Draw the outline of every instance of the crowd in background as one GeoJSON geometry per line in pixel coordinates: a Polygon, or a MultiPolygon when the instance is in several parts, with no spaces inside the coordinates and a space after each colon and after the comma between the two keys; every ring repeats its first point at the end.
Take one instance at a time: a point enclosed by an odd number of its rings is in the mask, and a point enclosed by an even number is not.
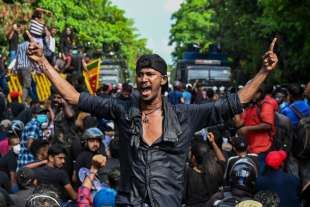
{"type": "MultiPolygon", "coordinates": [[[[52,95],[47,101],[32,100],[29,96],[31,73],[34,69],[26,54],[30,38],[34,38],[41,43],[46,57],[58,71],[68,73],[67,79],[81,91],[87,91],[81,81],[81,70],[89,60],[80,50],[81,55],[77,62],[72,61],[72,50],[75,38],[70,27],[66,28],[60,38],[60,44],[56,44],[57,29],[53,27],[48,30],[45,26],[41,16],[47,12],[39,9],[34,12],[30,25],[30,36],[24,33],[22,42],[19,41],[20,32],[18,24],[12,25],[12,29],[8,31],[9,51],[8,63],[4,64],[5,57],[1,56],[0,67],[1,82],[0,107],[0,206],[126,206],[117,195],[120,181],[119,147],[120,141],[117,125],[111,121],[97,117],[79,110],[66,102],[55,88],[51,87],[52,95]],[[8,69],[21,75],[23,94],[14,91],[9,93],[5,83],[8,69]],[[7,95],[13,100],[8,103],[7,95]],[[17,101],[22,95],[22,102],[17,101]]],[[[244,107],[244,112],[228,122],[206,128],[196,133],[192,140],[192,145],[187,161],[184,180],[184,206],[194,207],[207,206],[233,206],[240,201],[252,201],[251,205],[276,206],[309,206],[310,162],[310,149],[308,125],[310,90],[310,84],[303,86],[296,84],[277,86],[267,83],[256,94],[251,103],[244,107]]],[[[238,92],[238,88],[221,88],[207,87],[198,82],[187,84],[176,81],[165,95],[171,104],[212,104],[227,93],[238,92]]],[[[105,98],[112,97],[130,102],[132,98],[140,95],[128,82],[115,87],[103,84],[97,92],[97,96],[105,98]]]]}

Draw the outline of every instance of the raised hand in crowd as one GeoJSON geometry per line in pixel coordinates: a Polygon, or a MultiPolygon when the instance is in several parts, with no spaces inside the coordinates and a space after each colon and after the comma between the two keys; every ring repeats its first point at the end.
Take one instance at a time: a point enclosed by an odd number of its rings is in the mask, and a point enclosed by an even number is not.
{"type": "Polygon", "coordinates": [[[209,142],[210,142],[218,160],[221,161],[225,161],[225,159],[224,155],[222,151],[218,146],[215,140],[215,135],[211,132],[209,132],[207,137],[209,142]]]}
{"type": "Polygon", "coordinates": [[[263,62],[262,66],[260,70],[253,79],[246,84],[238,93],[241,104],[247,103],[251,101],[252,98],[263,82],[268,76],[270,72],[274,70],[276,67],[278,62],[278,58],[275,52],[274,51],[275,44],[277,40],[275,37],[269,47],[268,51],[264,54],[263,58],[263,62]]]}

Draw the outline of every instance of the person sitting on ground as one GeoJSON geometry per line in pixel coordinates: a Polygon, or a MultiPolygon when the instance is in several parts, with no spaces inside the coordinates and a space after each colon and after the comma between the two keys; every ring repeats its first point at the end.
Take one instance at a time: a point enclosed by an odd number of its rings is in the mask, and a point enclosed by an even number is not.
{"type": "Polygon", "coordinates": [[[25,207],[25,206],[27,199],[28,198],[32,195],[34,190],[37,185],[37,181],[34,174],[33,170],[25,167],[19,169],[16,174],[17,179],[17,183],[19,187],[19,191],[14,194],[10,194],[11,199],[14,201],[14,206],[17,207],[25,207]]]}
{"type": "Polygon", "coordinates": [[[244,137],[240,136],[236,136],[231,139],[231,142],[233,150],[236,154],[236,156],[234,156],[230,157],[227,161],[224,177],[225,183],[228,184],[229,182],[229,173],[233,167],[235,163],[239,160],[243,158],[249,159],[249,160],[256,168],[258,172],[258,165],[257,154],[247,152],[247,148],[248,146],[244,137]]]}
{"type": "Polygon", "coordinates": [[[18,158],[17,169],[18,169],[34,161],[34,156],[31,154],[30,149],[32,142],[35,140],[43,139],[43,131],[41,128],[41,122],[46,121],[46,110],[36,103],[35,105],[33,105],[31,109],[32,115],[32,120],[26,124],[26,125],[21,137],[21,149],[18,158]]]}
{"type": "Polygon", "coordinates": [[[51,141],[55,143],[60,143],[67,147],[71,146],[71,144],[74,139],[77,135],[75,124],[75,112],[72,106],[69,105],[67,101],[66,101],[62,98],[57,90],[54,86],[51,87],[52,97],[52,107],[55,114],[55,118],[54,125],[55,127],[54,132],[54,140],[51,141]],[[60,136],[62,132],[63,136],[60,136]],[[60,138],[63,137],[63,139],[60,138]]]}
{"type": "Polygon", "coordinates": [[[9,132],[9,152],[4,156],[0,158],[0,170],[1,172],[5,172],[10,179],[10,190],[13,194],[14,193],[18,191],[18,189],[16,181],[16,176],[17,160],[20,149],[20,137],[19,139],[20,134],[23,129],[23,123],[20,121],[13,121],[12,124],[11,129],[9,132]]]}
{"type": "Polygon", "coordinates": [[[11,121],[7,119],[5,119],[0,122],[0,156],[3,156],[8,153],[9,149],[9,146],[7,133],[9,130],[11,125],[11,121]]]}
{"type": "Polygon", "coordinates": [[[46,207],[44,206],[53,207],[58,207],[62,206],[62,204],[61,199],[60,199],[56,189],[54,189],[49,186],[39,186],[39,187],[35,189],[34,193],[28,198],[26,202],[25,207],[46,207]]]}
{"type": "Polygon", "coordinates": [[[11,99],[11,103],[9,104],[9,108],[11,111],[13,119],[16,119],[21,112],[25,110],[25,105],[23,103],[19,103],[19,102],[18,98],[19,100],[20,93],[17,91],[12,91],[10,94],[11,99]]]}
{"type": "Polygon", "coordinates": [[[67,201],[69,197],[73,200],[76,200],[76,193],[73,188],[70,182],[70,180],[68,174],[62,169],[65,163],[65,158],[66,154],[64,148],[60,145],[54,145],[49,148],[48,153],[48,163],[45,165],[38,168],[34,169],[35,174],[39,184],[41,185],[42,184],[54,186],[59,194],[62,201],[67,201]]]}
{"type": "Polygon", "coordinates": [[[48,163],[48,154],[49,142],[45,140],[34,140],[30,148],[30,152],[34,155],[34,162],[33,162],[26,165],[24,166],[31,169],[37,168],[48,163]]]}
{"type": "Polygon", "coordinates": [[[14,203],[10,197],[7,191],[4,189],[0,187],[0,207],[13,207],[13,206],[15,207],[14,203]]]}
{"type": "Polygon", "coordinates": [[[93,186],[93,181],[96,177],[96,175],[99,169],[104,167],[106,164],[106,157],[102,155],[96,155],[92,157],[92,162],[89,174],[86,176],[81,186],[78,191],[78,197],[77,204],[78,202],[78,207],[88,207],[92,206],[96,207],[103,206],[108,206],[115,207],[115,205],[116,191],[110,188],[104,188],[98,191],[95,195],[94,199],[91,198],[91,190],[93,186]]]}
{"type": "Polygon", "coordinates": [[[258,174],[256,167],[251,164],[248,159],[243,159],[241,158],[234,164],[229,173],[229,180],[228,182],[229,186],[224,188],[223,190],[213,195],[206,205],[207,207],[220,206],[227,203],[233,203],[232,207],[243,201],[249,200],[253,200],[253,195],[255,192],[256,179],[258,174]]]}
{"type": "Polygon", "coordinates": [[[82,141],[84,146],[84,150],[80,153],[76,160],[74,171],[74,175],[76,178],[79,173],[79,170],[84,167],[85,168],[90,169],[92,157],[97,154],[101,154],[105,156],[106,156],[105,148],[103,143],[102,142],[103,137],[104,135],[101,130],[98,130],[100,129],[93,127],[95,128],[90,128],[85,131],[83,135],[83,139],[82,141]]]}
{"type": "Polygon", "coordinates": [[[212,154],[206,143],[202,141],[197,141],[192,144],[191,153],[191,167],[186,167],[185,180],[185,189],[184,202],[186,206],[193,207],[201,207],[205,206],[207,202],[213,194],[217,192],[222,184],[224,169],[224,165],[225,159],[224,155],[221,150],[218,146],[215,140],[213,133],[208,133],[208,139],[214,150],[217,160],[214,159],[212,154]]]}
{"type": "Polygon", "coordinates": [[[257,190],[261,190],[274,192],[278,194],[280,199],[280,207],[300,207],[299,192],[300,194],[301,187],[299,179],[297,177],[290,175],[282,170],[284,162],[287,156],[286,152],[282,150],[278,151],[273,151],[268,153],[266,157],[266,164],[269,169],[265,176],[261,176],[257,178],[257,190]]]}

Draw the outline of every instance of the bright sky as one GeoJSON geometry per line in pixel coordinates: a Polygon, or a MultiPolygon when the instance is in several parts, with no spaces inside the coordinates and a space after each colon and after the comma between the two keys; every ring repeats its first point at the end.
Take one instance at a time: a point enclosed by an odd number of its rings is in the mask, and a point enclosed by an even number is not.
{"type": "Polygon", "coordinates": [[[168,64],[172,63],[171,51],[172,52],[174,47],[168,46],[169,36],[169,32],[172,22],[170,18],[172,13],[178,10],[183,0],[110,0],[117,6],[125,11],[125,16],[134,20],[137,31],[142,37],[147,39],[147,47],[153,50],[153,52],[158,54],[166,60],[168,64]]]}

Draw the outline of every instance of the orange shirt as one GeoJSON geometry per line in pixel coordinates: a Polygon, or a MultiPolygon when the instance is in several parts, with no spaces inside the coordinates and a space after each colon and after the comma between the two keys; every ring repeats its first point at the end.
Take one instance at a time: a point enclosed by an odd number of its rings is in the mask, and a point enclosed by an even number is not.
{"type": "Polygon", "coordinates": [[[275,116],[275,112],[274,105],[267,100],[266,99],[261,102],[262,106],[260,108],[260,113],[258,117],[258,105],[253,106],[248,108],[242,113],[241,118],[244,122],[245,127],[246,126],[253,126],[257,125],[261,123],[266,123],[271,125],[273,130],[269,131],[253,132],[248,132],[246,135],[247,142],[248,144],[248,148],[249,152],[258,154],[262,152],[265,152],[271,147],[272,143],[273,136],[275,135],[275,122],[274,124],[275,116]]]}

